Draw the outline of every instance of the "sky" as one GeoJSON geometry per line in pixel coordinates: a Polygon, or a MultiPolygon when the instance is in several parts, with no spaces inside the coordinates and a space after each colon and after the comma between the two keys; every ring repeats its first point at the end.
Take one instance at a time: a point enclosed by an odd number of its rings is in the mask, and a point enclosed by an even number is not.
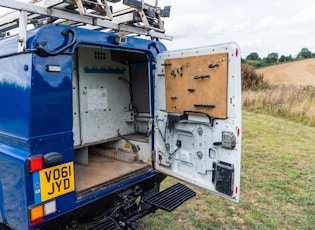
{"type": "Polygon", "coordinates": [[[257,52],[261,58],[265,57],[269,54],[275,52],[280,55],[292,55],[294,58],[304,47],[315,53],[315,0],[251,0],[197,0],[193,1],[183,0],[159,0],[162,5],[171,5],[171,16],[165,19],[166,34],[173,35],[173,41],[164,43],[169,50],[173,50],[218,44],[235,41],[240,47],[242,59],[252,52],[257,52]]]}
{"type": "MultiPolygon", "coordinates": [[[[169,18],[163,18],[166,30],[166,34],[174,36],[172,41],[163,41],[169,50],[175,50],[220,44],[233,41],[237,43],[240,47],[242,58],[246,58],[246,56],[253,52],[257,52],[261,58],[265,57],[269,54],[275,52],[280,55],[291,55],[294,57],[299,53],[302,48],[308,48],[311,52],[315,53],[315,0],[309,0],[235,0],[158,0],[160,6],[171,5],[171,14],[169,18]]],[[[154,4],[156,0],[144,0],[150,4],[154,4]]],[[[115,6],[122,3],[113,4],[115,11],[115,6]]],[[[20,0],[23,1],[31,1],[29,0],[20,0]]]]}

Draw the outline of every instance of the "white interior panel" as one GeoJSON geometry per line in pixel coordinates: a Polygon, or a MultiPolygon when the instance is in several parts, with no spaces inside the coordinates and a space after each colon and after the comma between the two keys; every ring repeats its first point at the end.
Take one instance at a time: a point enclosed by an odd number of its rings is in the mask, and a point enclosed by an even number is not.
{"type": "Polygon", "coordinates": [[[83,145],[96,142],[110,138],[117,137],[117,129],[123,135],[134,132],[134,127],[128,116],[126,116],[130,102],[129,85],[125,83],[129,81],[129,71],[127,63],[123,64],[112,60],[110,50],[87,47],[79,47],[77,55],[77,69],[78,74],[74,76],[73,84],[77,85],[73,93],[74,99],[74,131],[76,128],[75,137],[75,144],[83,145]],[[80,132],[78,132],[78,123],[80,127],[80,132]]]}

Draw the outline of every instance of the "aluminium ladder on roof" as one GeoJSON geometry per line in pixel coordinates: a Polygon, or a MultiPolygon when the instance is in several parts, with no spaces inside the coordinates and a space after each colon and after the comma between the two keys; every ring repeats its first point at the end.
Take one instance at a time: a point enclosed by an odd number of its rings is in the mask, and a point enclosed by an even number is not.
{"type": "Polygon", "coordinates": [[[37,3],[30,3],[13,0],[0,0],[0,7],[12,9],[4,13],[0,18],[0,32],[3,38],[6,31],[18,28],[19,37],[18,41],[19,45],[18,52],[23,51],[26,46],[26,33],[28,24],[33,24],[34,28],[47,23],[53,23],[64,24],[91,29],[104,30],[126,35],[140,35],[149,36],[153,39],[161,39],[172,40],[172,36],[166,35],[163,22],[161,17],[169,17],[170,13],[170,6],[165,6],[163,10],[157,6],[157,0],[154,6],[146,3],[142,0],[123,0],[122,3],[127,7],[113,12],[109,2],[113,4],[121,1],[119,0],[51,0],[33,1],[37,3]]]}

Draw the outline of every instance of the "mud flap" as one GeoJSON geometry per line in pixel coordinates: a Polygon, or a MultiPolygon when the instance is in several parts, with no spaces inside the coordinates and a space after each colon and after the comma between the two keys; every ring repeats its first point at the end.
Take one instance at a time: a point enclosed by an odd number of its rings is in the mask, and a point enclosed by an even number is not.
{"type": "Polygon", "coordinates": [[[189,199],[195,196],[196,194],[197,193],[186,186],[180,183],[178,183],[154,195],[147,199],[145,201],[154,207],[170,212],[176,208],[189,199]]]}

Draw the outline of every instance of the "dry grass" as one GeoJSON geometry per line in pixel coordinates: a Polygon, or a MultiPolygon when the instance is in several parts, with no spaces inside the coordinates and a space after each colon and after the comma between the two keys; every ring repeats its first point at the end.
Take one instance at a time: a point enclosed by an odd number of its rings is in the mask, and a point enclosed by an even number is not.
{"type": "Polygon", "coordinates": [[[283,85],[279,85],[270,89],[262,91],[243,91],[242,95],[243,107],[247,110],[261,113],[265,113],[285,118],[294,121],[300,122],[307,125],[315,126],[315,88],[310,86],[303,86],[283,85]]]}

